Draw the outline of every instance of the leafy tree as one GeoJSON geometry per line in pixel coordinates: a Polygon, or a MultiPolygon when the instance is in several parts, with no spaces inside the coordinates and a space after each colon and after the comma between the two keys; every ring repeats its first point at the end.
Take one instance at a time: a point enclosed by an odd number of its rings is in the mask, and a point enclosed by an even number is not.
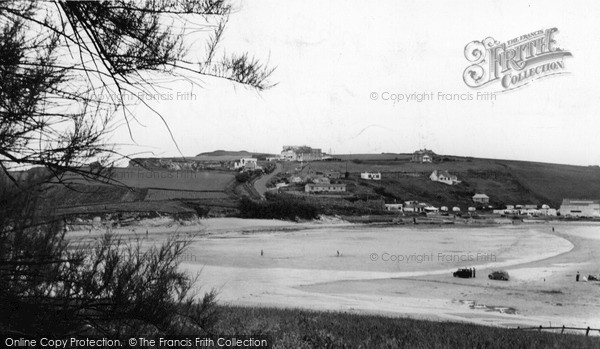
{"type": "Polygon", "coordinates": [[[153,110],[147,101],[147,96],[159,94],[157,87],[157,73],[199,84],[200,78],[210,76],[226,79],[261,90],[271,87],[268,78],[273,71],[246,53],[216,58],[219,44],[231,9],[229,3],[219,0],[167,1],[119,1],[16,1],[0,2],[0,168],[11,178],[10,170],[28,165],[45,166],[56,175],[69,171],[90,175],[80,167],[92,158],[107,163],[117,154],[114,146],[106,144],[108,135],[119,124],[129,125],[138,121],[131,108],[132,104],[142,104],[153,110]],[[198,32],[206,32],[204,50],[186,45],[187,41],[197,40],[198,32]]]}
{"type": "Polygon", "coordinates": [[[221,0],[151,1],[48,1],[44,2],[10,1],[0,2],[0,307],[0,332],[22,336],[32,335],[101,334],[107,336],[154,334],[207,333],[214,322],[214,293],[208,293],[198,302],[192,289],[194,279],[177,270],[178,261],[189,241],[175,236],[162,246],[143,250],[138,242],[125,241],[108,234],[98,241],[87,245],[67,241],[65,222],[48,206],[40,204],[50,178],[62,180],[67,172],[94,179],[111,179],[104,169],[121,156],[116,146],[107,143],[108,138],[116,125],[138,122],[130,106],[139,102],[150,108],[143,95],[156,93],[160,75],[183,79],[198,84],[201,77],[218,77],[261,90],[271,87],[268,78],[272,70],[245,53],[217,58],[219,43],[231,10],[230,5],[221,0]],[[204,49],[200,57],[190,57],[190,52],[200,52],[188,44],[191,32],[207,33],[204,49]],[[42,166],[42,171],[15,172],[32,166],[42,166]],[[97,160],[96,166],[83,166],[97,160]]]}

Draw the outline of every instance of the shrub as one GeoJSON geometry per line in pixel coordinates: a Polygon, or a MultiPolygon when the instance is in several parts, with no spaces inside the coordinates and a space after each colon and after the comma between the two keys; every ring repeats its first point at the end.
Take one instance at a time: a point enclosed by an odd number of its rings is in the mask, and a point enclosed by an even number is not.
{"type": "Polygon", "coordinates": [[[72,243],[66,239],[66,227],[63,220],[44,210],[38,203],[42,194],[39,189],[26,187],[23,182],[18,189],[0,180],[0,310],[0,333],[21,336],[51,335],[55,336],[78,335],[99,335],[120,339],[141,334],[152,335],[167,335],[207,333],[216,320],[215,292],[206,294],[200,304],[194,301],[195,294],[191,290],[195,280],[178,269],[179,259],[190,241],[177,236],[171,237],[164,245],[143,250],[140,243],[129,243],[109,233],[91,244],[72,243]]]}
{"type": "Polygon", "coordinates": [[[288,220],[305,219],[314,219],[318,217],[319,213],[317,207],[310,204],[301,199],[291,197],[282,195],[267,195],[267,201],[255,201],[246,197],[242,198],[239,206],[241,217],[246,218],[273,219],[284,219],[288,220]]]}

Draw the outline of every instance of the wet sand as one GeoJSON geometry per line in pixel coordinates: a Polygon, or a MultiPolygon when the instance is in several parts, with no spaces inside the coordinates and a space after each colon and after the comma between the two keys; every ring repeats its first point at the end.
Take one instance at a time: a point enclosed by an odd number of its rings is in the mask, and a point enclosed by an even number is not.
{"type": "MultiPolygon", "coordinates": [[[[230,304],[303,308],[380,314],[421,318],[471,322],[510,327],[548,325],[559,326],[600,327],[600,282],[575,282],[575,273],[579,270],[582,276],[600,272],[600,224],[559,223],[512,226],[475,227],[459,226],[409,226],[387,227],[343,224],[339,222],[307,223],[294,223],[271,220],[246,220],[229,218],[202,220],[198,223],[184,226],[162,222],[140,222],[133,232],[130,227],[118,229],[117,233],[132,237],[141,237],[147,245],[158,243],[175,231],[195,237],[190,249],[182,256],[181,267],[193,273],[200,271],[199,285],[201,290],[218,289],[220,302],[230,304]],[[473,279],[454,278],[450,273],[458,267],[475,267],[478,275],[473,279]],[[509,281],[488,280],[487,275],[496,268],[508,271],[511,277],[509,281]]],[[[81,238],[90,233],[84,231],[70,233],[81,238]]]]}

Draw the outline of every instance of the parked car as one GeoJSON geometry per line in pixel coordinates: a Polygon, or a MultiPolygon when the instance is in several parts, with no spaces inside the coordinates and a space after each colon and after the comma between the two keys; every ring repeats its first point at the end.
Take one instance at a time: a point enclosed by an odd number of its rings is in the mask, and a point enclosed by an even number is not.
{"type": "Polygon", "coordinates": [[[500,270],[501,271],[494,271],[488,275],[489,279],[494,280],[502,280],[507,281],[509,280],[509,276],[508,272],[500,270]]]}
{"type": "Polygon", "coordinates": [[[456,277],[465,278],[469,278],[473,277],[472,273],[472,269],[464,268],[460,268],[462,269],[459,269],[455,272],[453,272],[453,276],[456,277]]]}

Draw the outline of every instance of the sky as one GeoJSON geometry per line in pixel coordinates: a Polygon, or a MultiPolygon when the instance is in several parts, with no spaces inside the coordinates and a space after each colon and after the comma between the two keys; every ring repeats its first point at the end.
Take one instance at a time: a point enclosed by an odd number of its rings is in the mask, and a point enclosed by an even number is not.
{"type": "Polygon", "coordinates": [[[140,153],[144,156],[188,156],[219,149],[279,153],[283,145],[307,145],[337,154],[360,153],[408,153],[421,148],[431,149],[439,154],[583,165],[600,165],[600,88],[598,71],[600,31],[596,30],[600,1],[580,1],[568,4],[557,1],[378,1],[370,4],[363,1],[293,1],[254,0],[236,2],[220,47],[224,52],[247,52],[276,68],[271,79],[277,85],[262,92],[226,81],[210,78],[203,79],[201,87],[180,81],[164,85],[176,98],[155,105],[167,121],[180,150],[176,146],[161,120],[143,107],[135,110],[143,125],[133,125],[134,146],[125,129],[121,127],[110,140],[124,145],[122,151],[129,154],[140,153]],[[498,83],[478,89],[467,86],[463,80],[463,72],[471,64],[465,57],[465,46],[470,42],[491,37],[501,42],[547,28],[557,28],[556,45],[573,54],[563,59],[565,73],[533,81],[522,88],[506,91],[498,83]],[[392,95],[429,94],[430,100],[391,101],[392,95]],[[477,92],[496,92],[494,100],[477,100],[477,92]],[[440,98],[448,94],[471,95],[471,100],[440,98]],[[177,93],[194,93],[190,98],[177,98],[177,93]]]}

